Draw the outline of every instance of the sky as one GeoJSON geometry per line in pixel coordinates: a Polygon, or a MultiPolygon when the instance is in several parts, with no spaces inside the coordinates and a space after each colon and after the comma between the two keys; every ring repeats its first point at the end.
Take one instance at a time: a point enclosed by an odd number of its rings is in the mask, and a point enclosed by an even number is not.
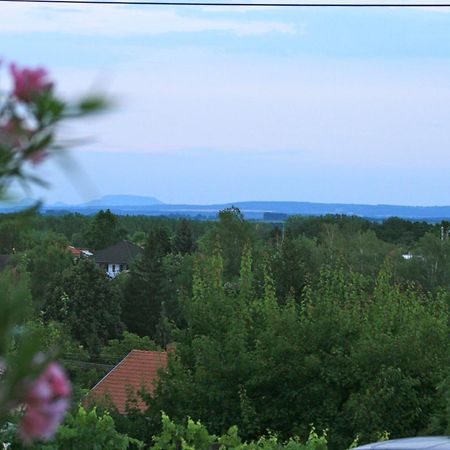
{"type": "MultiPolygon", "coordinates": [[[[152,195],[167,203],[216,203],[251,200],[310,201],[314,202],[425,205],[450,205],[450,8],[292,8],[166,7],[0,3],[0,57],[3,61],[48,68],[60,94],[68,99],[90,92],[105,94],[115,106],[98,118],[65,125],[60,136],[80,139],[69,155],[37,167],[38,173],[52,182],[51,190],[35,190],[33,195],[50,202],[79,203],[108,194],[152,195]]],[[[0,79],[6,87],[5,72],[0,79]]]]}

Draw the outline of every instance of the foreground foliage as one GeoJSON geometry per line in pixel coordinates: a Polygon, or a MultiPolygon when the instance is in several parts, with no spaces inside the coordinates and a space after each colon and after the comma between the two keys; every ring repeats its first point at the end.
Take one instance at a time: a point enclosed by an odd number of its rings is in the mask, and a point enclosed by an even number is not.
{"type": "Polygon", "coordinates": [[[198,421],[194,421],[188,417],[185,425],[175,424],[167,415],[162,414],[162,431],[160,435],[154,437],[154,444],[150,449],[155,450],[223,450],[227,449],[232,450],[327,450],[327,439],[325,434],[320,436],[312,429],[306,442],[302,442],[298,437],[291,438],[284,442],[274,435],[267,437],[262,437],[256,441],[247,443],[242,441],[238,434],[238,427],[232,426],[226,433],[221,436],[217,436],[209,433],[205,426],[198,421]]]}

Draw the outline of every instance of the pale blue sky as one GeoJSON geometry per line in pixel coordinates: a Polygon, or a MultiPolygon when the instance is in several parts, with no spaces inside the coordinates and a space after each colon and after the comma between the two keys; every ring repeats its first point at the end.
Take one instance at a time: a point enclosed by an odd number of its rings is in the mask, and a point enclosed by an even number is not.
{"type": "Polygon", "coordinates": [[[127,194],[150,195],[172,203],[209,203],[245,200],[283,200],[434,205],[450,203],[450,9],[235,9],[56,5],[0,4],[0,54],[3,59],[47,66],[58,81],[62,93],[70,97],[86,90],[103,91],[116,98],[116,109],[102,117],[64,130],[65,136],[90,137],[91,143],[72,152],[83,176],[74,178],[48,164],[43,170],[53,181],[53,189],[42,195],[49,201],[79,202],[103,194],[127,194]]]}

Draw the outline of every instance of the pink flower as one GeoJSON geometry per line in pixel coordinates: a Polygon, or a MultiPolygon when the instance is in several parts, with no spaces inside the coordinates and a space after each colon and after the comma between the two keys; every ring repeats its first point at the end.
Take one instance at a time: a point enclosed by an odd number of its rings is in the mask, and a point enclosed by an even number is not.
{"type": "Polygon", "coordinates": [[[45,160],[48,155],[47,152],[46,152],[42,150],[38,150],[30,155],[29,159],[31,160],[32,164],[36,166],[37,165],[41,164],[45,160]]]}
{"type": "Polygon", "coordinates": [[[65,413],[69,405],[69,397],[71,393],[71,388],[70,383],[63,370],[58,364],[53,361],[33,384],[25,397],[25,412],[20,425],[20,432],[22,440],[27,443],[31,443],[34,439],[47,440],[51,438],[62,421],[65,413]]]}
{"type": "Polygon", "coordinates": [[[52,89],[53,83],[48,80],[48,74],[46,70],[42,68],[32,69],[19,69],[14,63],[10,67],[11,72],[14,82],[14,95],[20,100],[26,102],[30,102],[36,97],[52,89]]]}

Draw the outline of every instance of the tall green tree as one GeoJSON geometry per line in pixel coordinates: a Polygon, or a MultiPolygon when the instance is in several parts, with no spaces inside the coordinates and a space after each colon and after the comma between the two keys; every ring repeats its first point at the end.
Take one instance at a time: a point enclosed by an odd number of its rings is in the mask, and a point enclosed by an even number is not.
{"type": "Polygon", "coordinates": [[[33,300],[37,308],[45,304],[48,289],[55,281],[60,279],[64,270],[70,268],[73,264],[73,259],[68,250],[68,243],[65,237],[52,232],[44,234],[39,242],[29,250],[25,252],[26,268],[30,275],[33,300]]]}
{"type": "Polygon", "coordinates": [[[179,223],[175,236],[174,235],[173,249],[175,253],[186,254],[190,254],[194,251],[195,245],[192,230],[190,224],[186,219],[182,219],[179,223]]]}
{"type": "Polygon", "coordinates": [[[243,215],[239,209],[235,207],[230,207],[219,212],[218,220],[215,224],[203,238],[201,247],[209,254],[211,254],[219,249],[222,255],[224,266],[224,270],[223,274],[226,281],[237,280],[239,276],[242,255],[246,245],[252,245],[254,238],[254,231],[249,223],[245,220],[243,215]]]}
{"type": "Polygon", "coordinates": [[[100,250],[118,242],[119,241],[124,239],[126,235],[126,231],[118,226],[118,219],[108,208],[106,211],[100,210],[93,218],[89,226],[85,231],[83,236],[84,244],[91,249],[96,250],[100,250]]]}
{"type": "Polygon", "coordinates": [[[158,326],[161,320],[161,316],[163,312],[163,306],[167,296],[165,281],[164,259],[171,249],[169,235],[165,228],[156,228],[150,232],[143,251],[132,267],[125,288],[125,299],[123,307],[123,319],[129,331],[137,334],[140,336],[148,336],[152,338],[157,338],[158,326]]]}
{"type": "Polygon", "coordinates": [[[57,320],[63,323],[70,331],[72,336],[86,347],[91,354],[97,355],[108,340],[119,336],[123,328],[121,320],[121,309],[122,297],[121,292],[118,288],[95,263],[89,260],[82,260],[77,264],[64,271],[61,278],[55,282],[50,292],[44,311],[47,320],[57,320]]]}
{"type": "Polygon", "coordinates": [[[316,241],[302,236],[295,238],[286,237],[275,250],[271,259],[271,266],[273,275],[275,279],[278,297],[281,301],[285,301],[290,295],[299,300],[301,297],[303,289],[309,278],[316,274],[321,263],[320,250],[317,245],[316,241]]]}

